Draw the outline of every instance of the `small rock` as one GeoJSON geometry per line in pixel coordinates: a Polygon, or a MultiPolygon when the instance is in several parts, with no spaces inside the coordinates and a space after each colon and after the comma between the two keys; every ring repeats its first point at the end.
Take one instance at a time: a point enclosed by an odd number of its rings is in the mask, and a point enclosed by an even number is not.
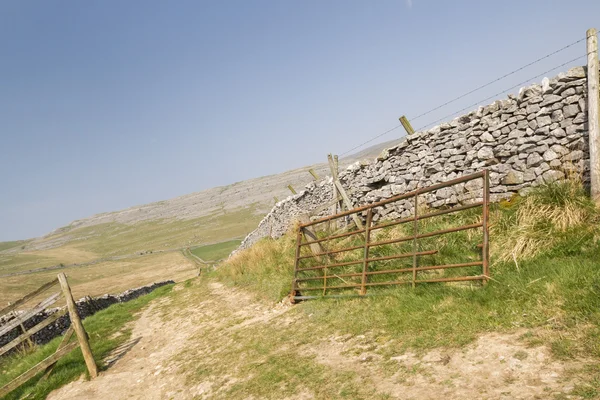
{"type": "Polygon", "coordinates": [[[546,170],[548,171],[544,172],[542,176],[543,176],[544,182],[549,183],[555,182],[555,181],[564,179],[565,175],[562,171],[552,170],[546,170]]]}
{"type": "Polygon", "coordinates": [[[494,158],[494,153],[491,147],[482,147],[477,153],[477,158],[481,160],[489,160],[494,158]]]}
{"type": "Polygon", "coordinates": [[[502,179],[502,184],[506,185],[510,185],[521,184],[524,182],[524,175],[523,173],[519,171],[512,170],[508,172],[508,174],[502,179]]]}
{"type": "Polygon", "coordinates": [[[527,158],[526,165],[527,163],[527,167],[532,167],[536,166],[540,164],[542,160],[542,157],[537,153],[531,153],[527,158]]]}
{"type": "Polygon", "coordinates": [[[562,98],[560,95],[548,94],[543,97],[543,100],[540,105],[542,107],[553,104],[562,100],[562,98]]]}
{"type": "Polygon", "coordinates": [[[557,158],[558,158],[558,156],[553,150],[549,149],[543,153],[543,159],[547,162],[549,162],[557,158]]]}
{"type": "Polygon", "coordinates": [[[569,118],[574,116],[578,114],[579,112],[579,106],[576,104],[571,104],[566,106],[562,108],[562,110],[564,117],[565,118],[569,118]]]}

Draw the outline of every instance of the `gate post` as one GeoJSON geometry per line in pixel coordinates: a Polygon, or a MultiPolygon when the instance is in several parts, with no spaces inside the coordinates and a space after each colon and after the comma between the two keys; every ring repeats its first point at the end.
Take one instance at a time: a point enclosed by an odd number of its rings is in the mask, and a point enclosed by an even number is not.
{"type": "Polygon", "coordinates": [[[589,141],[591,199],[600,207],[600,137],[599,114],[599,75],[597,29],[591,28],[586,32],[587,40],[587,87],[588,91],[587,106],[588,121],[589,141]]]}

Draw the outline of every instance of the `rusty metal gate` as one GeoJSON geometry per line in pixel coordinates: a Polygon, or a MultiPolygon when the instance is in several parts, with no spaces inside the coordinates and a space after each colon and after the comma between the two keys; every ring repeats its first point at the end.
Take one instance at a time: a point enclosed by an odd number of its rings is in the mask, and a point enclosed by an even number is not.
{"type": "Polygon", "coordinates": [[[366,296],[367,290],[394,285],[445,282],[477,281],[486,282],[489,278],[489,177],[487,170],[396,196],[368,205],[298,225],[294,274],[291,297],[292,301],[320,297],[336,297],[350,295],[366,296]],[[389,210],[403,210],[403,214],[393,219],[388,217],[384,220],[373,215],[389,213],[389,210]],[[453,201],[437,200],[436,193],[445,187],[453,201]],[[465,254],[449,254],[458,244],[463,248],[465,254]],[[453,235],[454,242],[450,246],[449,239],[453,235]],[[445,254],[439,254],[440,249],[444,249],[445,254]],[[452,222],[463,222],[456,226],[452,222]]]}

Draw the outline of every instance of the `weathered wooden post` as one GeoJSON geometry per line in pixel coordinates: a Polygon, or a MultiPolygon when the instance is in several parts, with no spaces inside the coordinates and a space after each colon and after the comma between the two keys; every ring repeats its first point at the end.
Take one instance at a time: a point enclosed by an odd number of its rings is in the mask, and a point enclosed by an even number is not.
{"type": "Polygon", "coordinates": [[[72,326],[75,332],[88,370],[91,378],[97,377],[98,373],[97,366],[93,357],[86,332],[78,315],[75,302],[72,296],[71,290],[68,283],[66,275],[63,273],[59,273],[58,278],[59,282],[64,294],[66,301],[72,326]]]}
{"type": "Polygon", "coordinates": [[[597,30],[593,27],[587,31],[587,86],[588,90],[587,107],[588,120],[589,142],[590,170],[591,198],[600,207],[600,138],[599,115],[599,75],[597,30]]]}
{"type": "Polygon", "coordinates": [[[406,131],[408,135],[414,134],[414,130],[412,126],[406,117],[404,115],[400,117],[399,120],[406,131]]]}
{"type": "MultiPolygon", "coordinates": [[[[332,154],[330,154],[332,153],[328,154],[328,162],[333,182],[333,198],[334,200],[338,198],[338,194],[337,189],[335,182],[337,178],[337,172],[332,154]]],[[[331,214],[333,215],[337,214],[338,204],[336,203],[338,202],[334,203],[332,207],[331,214]]]]}

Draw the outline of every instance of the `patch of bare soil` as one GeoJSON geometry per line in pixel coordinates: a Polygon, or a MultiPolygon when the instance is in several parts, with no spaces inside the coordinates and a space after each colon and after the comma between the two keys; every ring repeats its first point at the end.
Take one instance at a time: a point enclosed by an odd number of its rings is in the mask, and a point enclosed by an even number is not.
{"type": "MultiPolygon", "coordinates": [[[[528,347],[518,339],[520,333],[508,334],[491,333],[482,336],[475,342],[461,349],[437,349],[422,354],[408,353],[391,355],[385,352],[386,343],[377,343],[372,333],[355,336],[350,335],[321,337],[296,348],[299,354],[312,354],[317,363],[333,369],[352,372],[361,377],[361,383],[371,386],[374,392],[395,399],[523,399],[576,398],[570,395],[574,385],[569,371],[578,370],[584,365],[583,361],[558,361],[553,359],[546,346],[528,347]]],[[[48,398],[52,400],[77,399],[155,399],[226,398],[227,387],[249,377],[238,375],[234,368],[219,376],[214,376],[200,381],[187,379],[180,366],[183,357],[188,364],[190,357],[216,364],[220,362],[211,351],[212,347],[202,340],[222,340],[225,347],[233,340],[232,336],[249,327],[289,327],[298,316],[284,315],[290,308],[282,304],[272,307],[255,301],[241,290],[228,289],[217,283],[210,283],[210,296],[203,296],[201,300],[178,303],[178,310],[166,317],[159,315],[170,299],[159,301],[148,308],[135,323],[131,342],[121,348],[122,357],[114,356],[112,366],[93,381],[80,380],[55,391],[48,398]]],[[[297,391],[303,399],[318,398],[310,390],[301,388],[297,391]]],[[[179,284],[175,290],[185,290],[179,284]]]]}
{"type": "Polygon", "coordinates": [[[547,346],[529,347],[519,340],[520,333],[512,334],[489,333],[479,337],[476,342],[461,349],[437,349],[421,354],[409,352],[384,359],[381,355],[382,348],[374,343],[367,335],[331,337],[315,346],[310,345],[301,350],[314,354],[318,362],[335,368],[356,371],[362,376],[368,376],[373,386],[394,398],[403,399],[545,399],[570,393],[574,388],[571,372],[579,370],[586,364],[581,361],[553,361],[547,346]]]}

